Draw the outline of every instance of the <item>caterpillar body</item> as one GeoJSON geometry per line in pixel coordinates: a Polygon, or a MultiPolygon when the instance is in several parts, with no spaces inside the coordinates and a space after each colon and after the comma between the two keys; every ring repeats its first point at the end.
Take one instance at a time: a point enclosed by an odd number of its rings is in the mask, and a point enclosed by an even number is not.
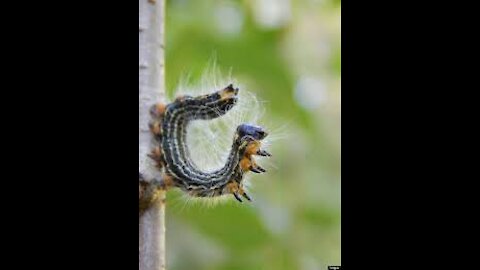
{"type": "Polygon", "coordinates": [[[176,98],[174,102],[167,105],[159,103],[153,106],[150,111],[152,118],[150,129],[157,145],[152,151],[150,157],[156,161],[158,168],[163,170],[165,188],[177,187],[193,197],[212,197],[232,194],[238,202],[242,202],[241,196],[251,201],[251,199],[244,189],[243,179],[248,170],[256,173],[263,173],[267,171],[255,162],[254,156],[272,156],[266,151],[261,148],[261,142],[268,134],[262,127],[250,124],[241,124],[236,128],[228,157],[223,167],[210,172],[203,171],[194,164],[186,143],[187,129],[190,122],[196,120],[212,120],[222,116],[235,106],[238,100],[239,89],[230,84],[223,89],[210,94],[193,97],[187,95],[176,98]]]}

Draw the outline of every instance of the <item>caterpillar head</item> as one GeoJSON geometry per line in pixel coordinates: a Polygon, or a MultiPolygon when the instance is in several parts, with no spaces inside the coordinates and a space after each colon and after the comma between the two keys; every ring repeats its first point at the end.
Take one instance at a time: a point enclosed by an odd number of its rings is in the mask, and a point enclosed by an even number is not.
{"type": "Polygon", "coordinates": [[[186,102],[186,105],[200,105],[210,107],[217,107],[227,105],[233,105],[237,102],[238,98],[239,89],[233,87],[233,84],[229,84],[228,86],[223,89],[210,94],[203,95],[195,97],[188,95],[181,96],[176,99],[178,100],[186,102]]]}
{"type": "Polygon", "coordinates": [[[209,96],[209,99],[214,100],[217,105],[217,110],[220,114],[224,114],[228,111],[237,103],[239,90],[238,88],[234,88],[232,84],[230,84],[225,88],[209,96]]]}
{"type": "Polygon", "coordinates": [[[246,154],[256,154],[264,156],[271,156],[266,152],[260,149],[261,142],[268,134],[262,127],[255,125],[245,123],[238,126],[235,135],[235,144],[239,145],[240,149],[249,152],[246,154]]]}
{"type": "Polygon", "coordinates": [[[232,83],[223,89],[215,92],[211,94],[202,95],[194,97],[189,95],[184,95],[177,97],[174,103],[169,106],[176,107],[182,107],[187,108],[196,114],[192,117],[196,119],[211,120],[221,116],[225,114],[234,107],[238,100],[239,88],[234,88],[232,83]]]}
{"type": "Polygon", "coordinates": [[[248,137],[251,137],[252,139],[260,141],[264,139],[268,134],[262,127],[250,124],[245,123],[238,126],[236,132],[240,140],[244,139],[248,137]]]}

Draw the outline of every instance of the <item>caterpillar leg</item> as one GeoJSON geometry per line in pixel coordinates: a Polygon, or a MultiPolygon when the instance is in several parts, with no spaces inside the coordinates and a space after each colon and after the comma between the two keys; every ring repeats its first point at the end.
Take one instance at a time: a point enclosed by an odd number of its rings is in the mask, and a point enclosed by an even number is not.
{"type": "MultiPolygon", "coordinates": [[[[152,119],[149,123],[149,128],[151,132],[155,138],[158,144],[161,140],[162,134],[162,119],[165,113],[166,109],[166,104],[162,103],[158,103],[150,107],[150,114],[152,119]]],[[[155,146],[151,152],[148,156],[156,161],[158,169],[164,167],[164,158],[160,146],[155,146]]]]}
{"type": "Polygon", "coordinates": [[[162,176],[162,180],[163,180],[162,184],[162,188],[166,190],[170,189],[171,188],[176,186],[176,183],[174,177],[165,173],[163,173],[162,176]]]}
{"type": "Polygon", "coordinates": [[[240,202],[241,204],[243,202],[239,196],[238,193],[233,193],[234,196],[236,200],[240,202]]]}
{"type": "Polygon", "coordinates": [[[250,142],[246,149],[245,154],[245,155],[250,156],[255,155],[267,157],[271,157],[272,155],[268,152],[267,151],[260,148],[261,146],[261,142],[257,140],[250,142]]]}
{"type": "Polygon", "coordinates": [[[257,173],[265,173],[266,171],[266,170],[258,165],[257,165],[250,167],[250,171],[257,173]]]}
{"type": "Polygon", "coordinates": [[[273,156],[268,152],[264,150],[260,149],[256,152],[256,155],[262,156],[266,157],[265,156],[269,157],[273,156]]]}
{"type": "Polygon", "coordinates": [[[257,173],[262,173],[266,172],[266,170],[260,166],[254,161],[253,157],[249,157],[245,156],[240,162],[240,166],[243,172],[251,171],[257,173]]]}
{"type": "Polygon", "coordinates": [[[167,109],[167,105],[163,103],[158,103],[150,107],[150,114],[152,119],[150,120],[149,124],[149,128],[152,133],[155,137],[158,142],[162,141],[161,140],[162,134],[163,133],[162,126],[163,119],[165,115],[165,113],[167,109]]]}
{"type": "Polygon", "coordinates": [[[155,146],[157,147],[154,147],[150,154],[148,156],[155,161],[156,161],[157,165],[158,168],[162,168],[164,166],[165,162],[160,146],[155,146]]]}
{"type": "Polygon", "coordinates": [[[240,185],[239,189],[239,193],[249,201],[253,201],[252,200],[245,191],[241,185],[240,185]]]}
{"type": "Polygon", "coordinates": [[[161,121],[157,119],[156,119],[149,122],[149,126],[151,133],[157,136],[161,136],[162,134],[161,121]]]}
{"type": "Polygon", "coordinates": [[[245,155],[249,157],[253,155],[256,155],[260,150],[261,142],[257,140],[256,140],[249,142],[248,146],[247,146],[245,151],[245,155]]]}
{"type": "Polygon", "coordinates": [[[151,105],[150,111],[150,115],[155,119],[161,119],[165,113],[167,105],[163,103],[158,103],[152,106],[151,105]]]}
{"type": "Polygon", "coordinates": [[[240,196],[242,196],[248,200],[249,201],[251,201],[251,199],[240,184],[239,183],[235,181],[230,181],[232,182],[228,183],[226,187],[227,191],[233,195],[237,201],[242,202],[243,202],[240,196]]]}

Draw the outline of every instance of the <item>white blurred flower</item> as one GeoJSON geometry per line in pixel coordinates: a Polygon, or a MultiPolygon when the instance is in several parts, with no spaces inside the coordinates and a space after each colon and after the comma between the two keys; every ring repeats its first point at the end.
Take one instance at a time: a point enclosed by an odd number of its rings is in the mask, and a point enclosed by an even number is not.
{"type": "Polygon", "coordinates": [[[261,26],[265,28],[273,28],[273,29],[282,27],[290,21],[291,17],[291,6],[289,0],[258,0],[254,2],[254,17],[256,22],[261,26]]]}
{"type": "Polygon", "coordinates": [[[219,3],[215,10],[215,17],[216,25],[220,32],[224,34],[231,35],[235,35],[241,32],[244,22],[244,15],[239,7],[230,3],[219,3]]]}
{"type": "Polygon", "coordinates": [[[298,103],[303,107],[309,110],[313,110],[326,103],[328,98],[327,94],[327,90],[325,85],[323,81],[318,78],[312,77],[301,77],[298,81],[295,88],[295,98],[298,103]]]}

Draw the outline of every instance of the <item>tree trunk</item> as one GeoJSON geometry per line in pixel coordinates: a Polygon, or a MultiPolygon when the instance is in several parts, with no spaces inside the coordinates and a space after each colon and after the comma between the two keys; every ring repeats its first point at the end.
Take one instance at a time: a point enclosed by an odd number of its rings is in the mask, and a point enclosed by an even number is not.
{"type": "MultiPolygon", "coordinates": [[[[164,18],[165,4],[164,0],[139,0],[139,172],[147,182],[157,181],[161,179],[160,173],[152,160],[147,157],[152,148],[152,138],[148,127],[149,115],[149,107],[158,102],[164,100],[165,95],[164,62],[164,18]]],[[[139,217],[139,270],[152,270],[165,269],[165,191],[160,191],[158,200],[139,217]]]]}

